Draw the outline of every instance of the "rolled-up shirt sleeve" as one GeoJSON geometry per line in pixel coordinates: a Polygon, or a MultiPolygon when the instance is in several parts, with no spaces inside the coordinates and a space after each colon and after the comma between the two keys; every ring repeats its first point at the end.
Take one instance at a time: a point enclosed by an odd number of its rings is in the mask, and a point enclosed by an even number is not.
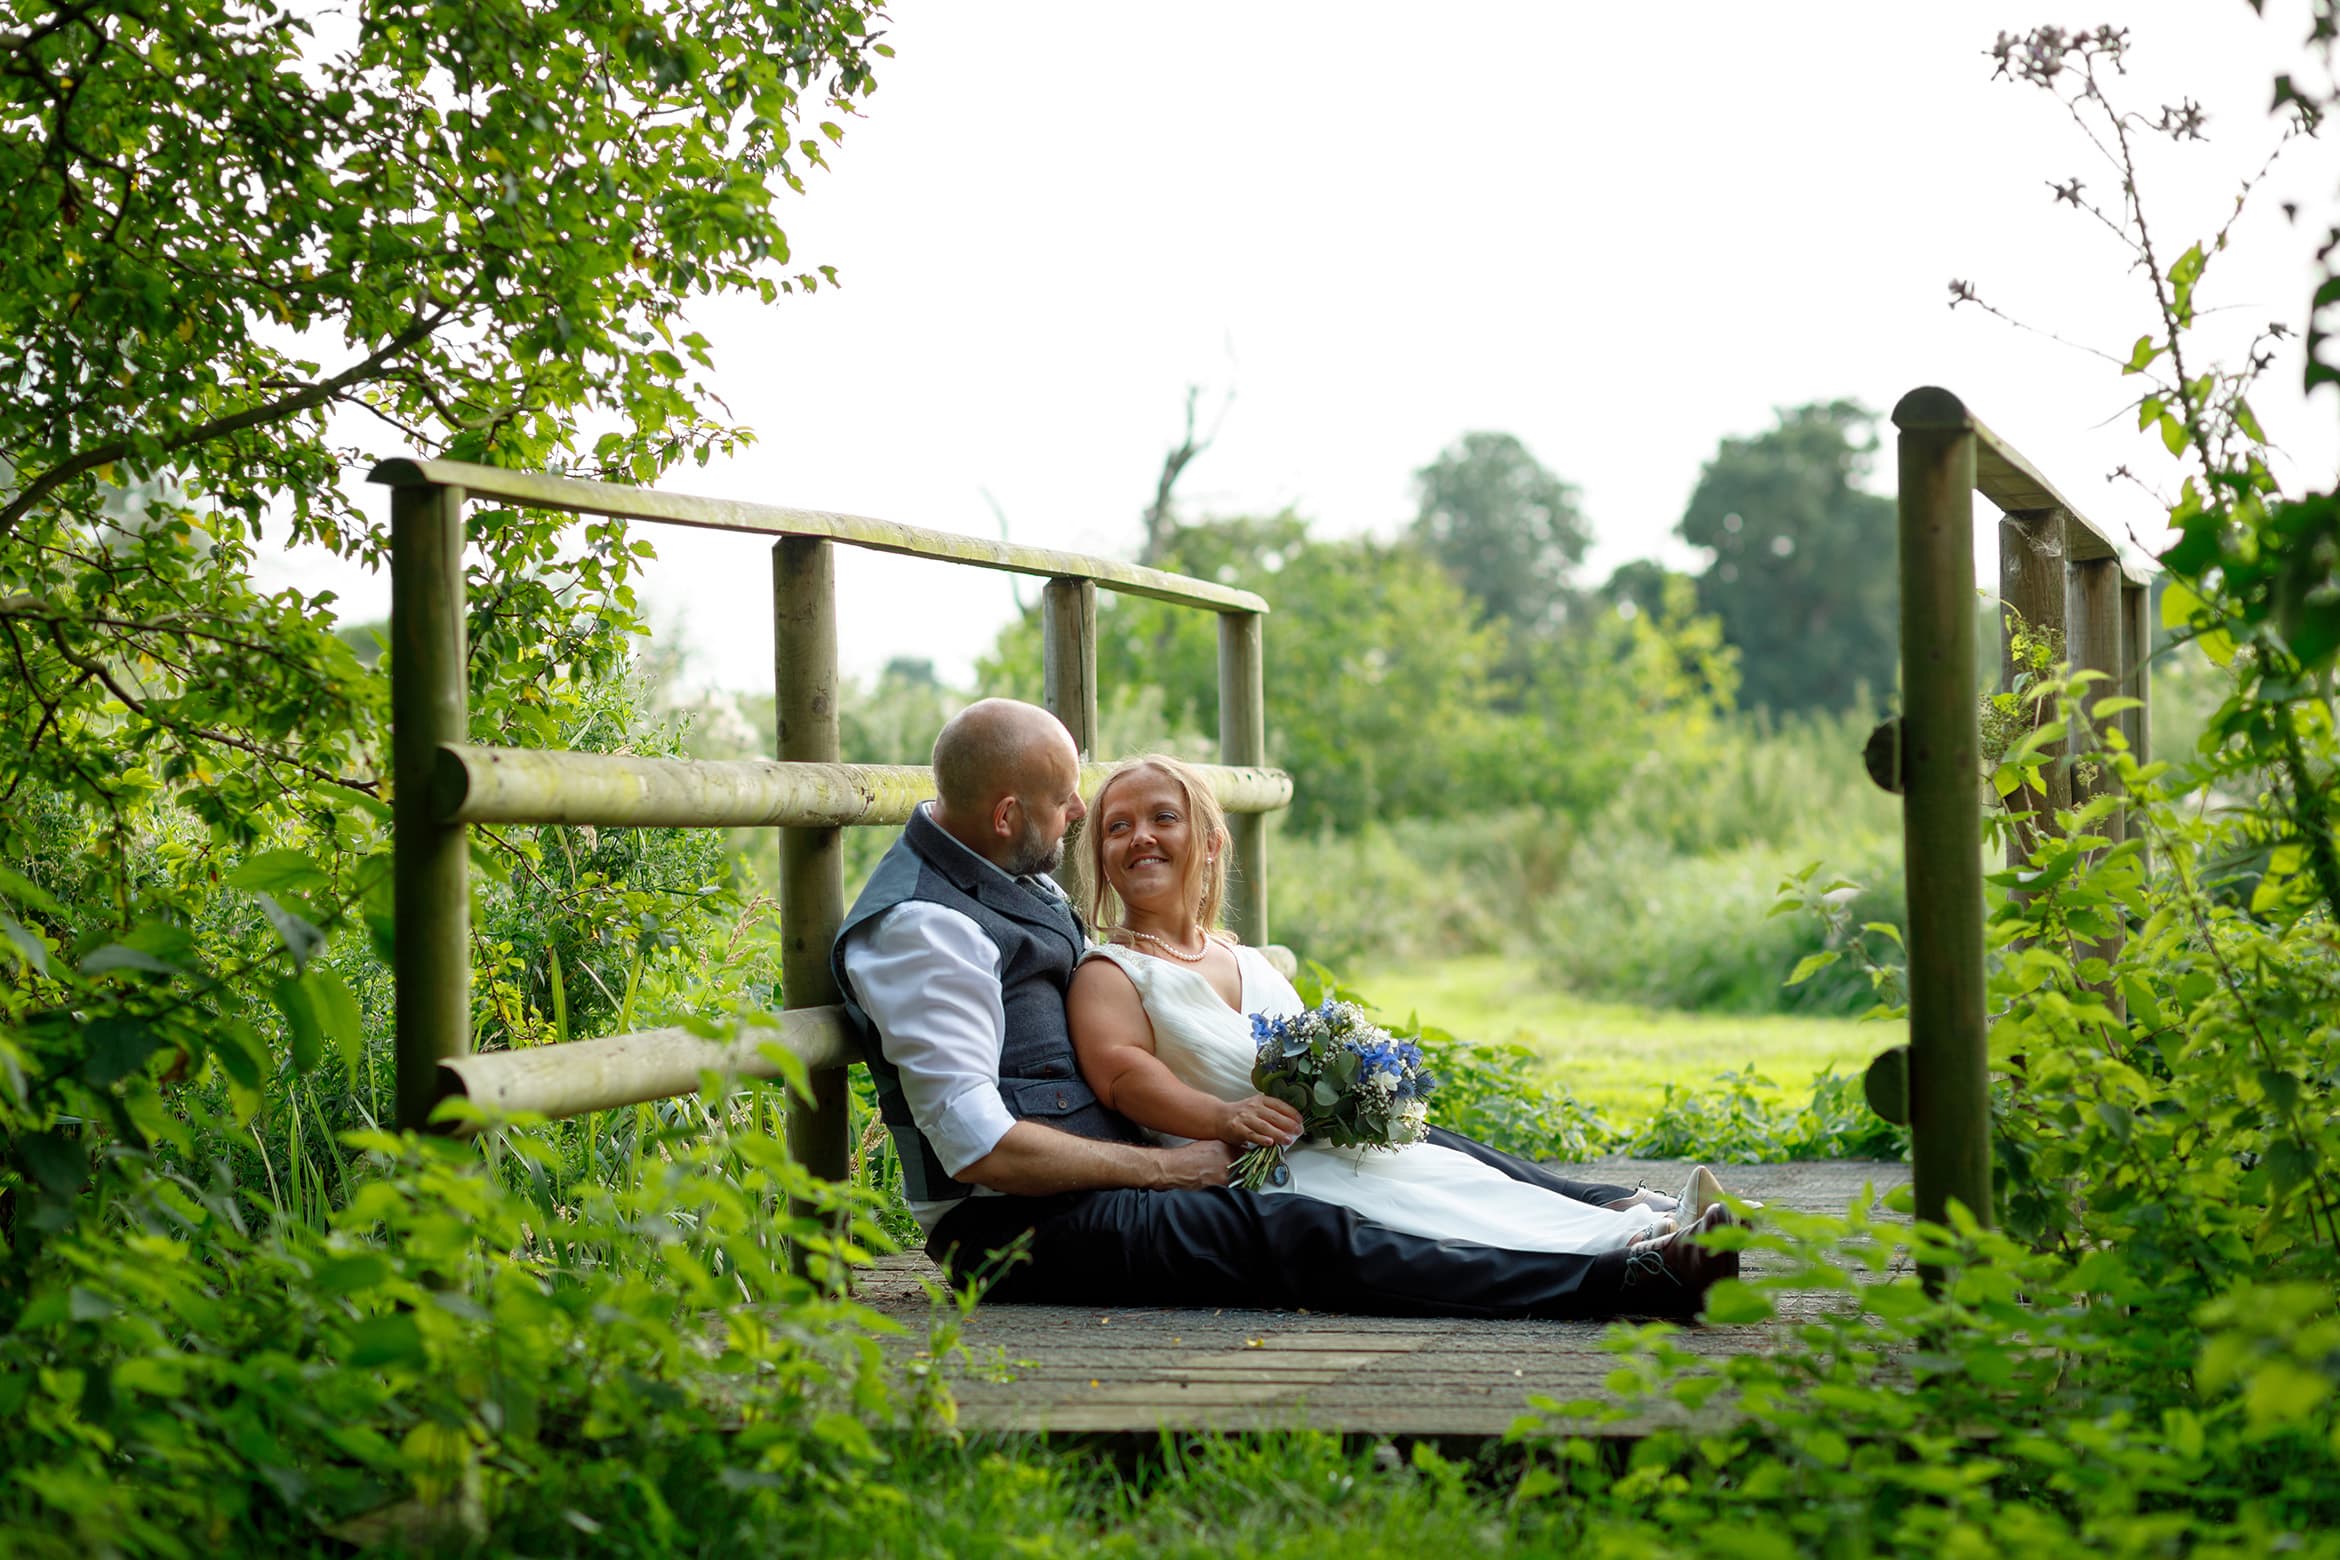
{"type": "Polygon", "coordinates": [[[851,933],[842,960],[857,1001],[877,1027],[884,1056],[895,1068],[912,1117],[950,1176],[990,1154],[1014,1123],[998,1089],[1005,1029],[998,947],[971,918],[943,906],[912,901],[897,906],[851,933]]]}

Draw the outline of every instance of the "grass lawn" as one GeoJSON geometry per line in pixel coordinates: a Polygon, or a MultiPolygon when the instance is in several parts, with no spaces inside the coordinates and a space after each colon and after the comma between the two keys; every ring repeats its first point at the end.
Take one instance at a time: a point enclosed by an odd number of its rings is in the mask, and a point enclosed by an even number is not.
{"type": "Polygon", "coordinates": [[[1861,1071],[1875,1054],[1905,1037],[1901,1027],[1837,1018],[1692,1013],[1589,1001],[1539,983],[1533,970],[1502,956],[1476,956],[1428,964],[1367,969],[1350,978],[1350,984],[1395,1018],[1410,1013],[1463,1039],[1521,1043],[1549,1058],[1554,1079],[1616,1120],[1638,1119],[1655,1110],[1667,1083],[1705,1089],[1717,1075],[1751,1065],[1784,1091],[1802,1093],[1813,1075],[1832,1065],[1841,1073],[1861,1071]]]}

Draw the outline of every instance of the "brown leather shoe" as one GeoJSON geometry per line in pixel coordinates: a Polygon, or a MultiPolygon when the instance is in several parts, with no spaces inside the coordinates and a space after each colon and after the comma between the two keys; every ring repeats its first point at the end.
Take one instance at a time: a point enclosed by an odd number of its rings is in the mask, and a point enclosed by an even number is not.
{"type": "Polygon", "coordinates": [[[1709,1204],[1700,1217],[1668,1236],[1629,1245],[1623,1297],[1625,1310],[1655,1315],[1689,1317],[1696,1316],[1707,1289],[1720,1279],[1737,1277],[1740,1270],[1739,1252],[1710,1249],[1699,1237],[1714,1229],[1737,1226],[1740,1222],[1721,1202],[1709,1204]]]}

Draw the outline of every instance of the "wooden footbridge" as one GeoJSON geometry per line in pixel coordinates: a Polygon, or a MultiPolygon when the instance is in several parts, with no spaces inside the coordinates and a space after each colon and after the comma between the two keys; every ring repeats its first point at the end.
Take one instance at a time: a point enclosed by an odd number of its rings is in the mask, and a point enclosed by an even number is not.
{"type": "MultiPolygon", "coordinates": [[[[1467,1444],[1501,1438],[1537,1395],[1563,1402],[1609,1397],[1605,1379],[1618,1365],[1603,1322],[1364,1317],[1262,1310],[981,1306],[965,1324],[956,1351],[937,1361],[924,1354],[929,1322],[938,1301],[940,1275],[923,1257],[888,1258],[858,1288],[861,1299],[902,1325],[889,1350],[942,1372],[958,1404],[960,1428],[971,1432],[1152,1438],[1164,1430],[1225,1432],[1306,1428],[1366,1436],[1432,1437],[1467,1444]]],[[[1878,1199],[1909,1181],[1909,1167],[1898,1162],[1836,1162],[1722,1168],[1729,1190],[1772,1207],[1841,1215],[1869,1189],[1878,1199]]],[[[1856,1290],[1836,1289],[1775,1293],[1776,1316],[1763,1324],[1691,1328],[1677,1341],[1689,1353],[1720,1355],[1761,1351],[1820,1314],[1856,1305],[1856,1290]]],[[[1687,1164],[1615,1160],[1590,1169],[1602,1181],[1679,1187],[1687,1164]]],[[[1590,1436],[1629,1438],[1646,1433],[1650,1421],[1632,1417],[1582,1426],[1590,1436]]],[[[1744,1256],[1743,1275],[1757,1279],[1778,1260],[1758,1249],[1744,1256]]],[[[1906,1266],[1878,1275],[1856,1270],[1856,1282],[1893,1276],[1906,1266]]]]}
{"type": "MultiPolygon", "coordinates": [[[[1152,597],[1218,615],[1220,762],[1206,773],[1231,815],[1236,863],[1227,920],[1250,943],[1269,941],[1264,814],[1289,803],[1291,780],[1266,766],[1264,600],[1246,590],[1123,563],[934,532],[850,515],[722,501],[448,462],[393,459],[372,474],[393,489],[392,622],[398,1122],[421,1129],[448,1097],[559,1118],[698,1091],[708,1077],[777,1077],[774,1044],[809,1068],[813,1086],[789,1117],[790,1146],[816,1174],[841,1179],[848,1169],[850,1047],[827,954],[844,909],[840,829],[901,823],[933,787],[927,769],[840,763],[833,550],[845,545],[1042,577],[1046,702],[1091,761],[1098,732],[1094,618],[1098,588],[1152,597]],[[778,749],[772,761],[720,763],[475,747],[467,740],[464,515],[472,501],[772,537],[778,749]],[[780,834],[784,1012],[726,1041],[672,1028],[519,1050],[473,1049],[466,828],[474,823],[776,828],[780,834]]],[[[1918,389],[1897,406],[1904,711],[1870,741],[1870,771],[1905,797],[1911,1043],[1884,1056],[1869,1076],[1871,1103],[1913,1127],[1916,1211],[1938,1221],[1952,1199],[1990,1216],[1973,573],[1974,494],[1997,505],[2005,597],[2029,622],[2064,630],[2075,666],[2099,669],[2140,702],[2147,697],[2145,583],[2125,573],[2114,549],[2033,467],[1944,390],[1918,389]]],[[[964,1383],[977,1417],[1003,1426],[1126,1427],[1161,1416],[1224,1428],[1294,1413],[1311,1422],[1486,1426],[1513,1384],[1574,1380],[1592,1333],[1549,1326],[1168,1316],[1121,1328],[1103,1349],[1109,1317],[985,1312],[976,1335],[1042,1363],[1001,1401],[979,1380],[964,1383]],[[1463,1407],[1425,1384],[1479,1382],[1463,1407]],[[1230,1362],[1255,1352],[1282,1374],[1230,1362]]],[[[907,1306],[915,1265],[887,1270],[880,1289],[907,1306]]],[[[2142,702],[2119,720],[2140,758],[2149,732],[2142,702]]],[[[2057,765],[2045,802],[2074,800],[2068,768],[2057,765]]],[[[1716,1330],[1715,1347],[1760,1347],[1760,1338],[1716,1330]]],[[[1818,1205],[1842,1209],[1834,1184],[1818,1205]]]]}

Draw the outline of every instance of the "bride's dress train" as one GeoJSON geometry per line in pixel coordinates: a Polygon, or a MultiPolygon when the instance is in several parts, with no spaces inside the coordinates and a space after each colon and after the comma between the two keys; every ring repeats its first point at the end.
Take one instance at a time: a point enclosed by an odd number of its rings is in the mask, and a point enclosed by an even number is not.
{"type": "MultiPolygon", "coordinates": [[[[1528,1251],[1598,1254],[1662,1232],[1666,1217],[1646,1208],[1615,1212],[1516,1181],[1462,1153],[1425,1142],[1393,1150],[1336,1147],[1305,1140],[1286,1151],[1291,1180],[1279,1190],[1340,1204],[1378,1223],[1409,1234],[1528,1251]]],[[[1198,970],[1109,944],[1090,953],[1114,961],[1135,983],[1153,1029],[1156,1054],[1182,1082],[1222,1099],[1237,1100],[1257,1093],[1250,1076],[1256,1052],[1248,1014],[1289,1015],[1305,1006],[1292,986],[1252,948],[1236,946],[1244,1010],[1231,1009],[1198,970]]]]}

